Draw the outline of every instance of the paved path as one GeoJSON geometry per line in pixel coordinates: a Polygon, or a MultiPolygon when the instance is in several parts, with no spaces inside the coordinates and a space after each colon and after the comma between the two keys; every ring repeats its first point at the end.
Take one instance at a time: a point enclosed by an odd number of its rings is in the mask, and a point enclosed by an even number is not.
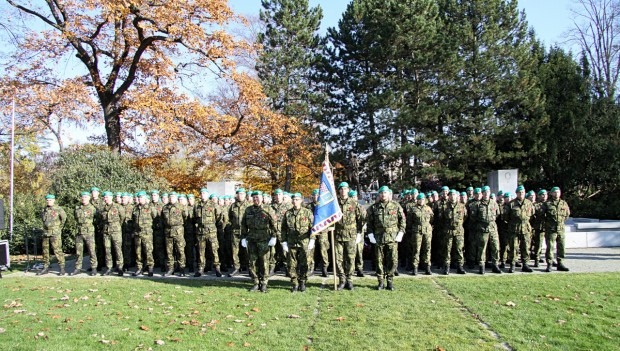
{"type": "MultiPolygon", "coordinates": [[[[565,265],[570,268],[570,272],[584,273],[589,272],[616,272],[620,271],[620,247],[612,248],[596,248],[574,249],[567,249],[565,265]]],[[[200,279],[205,280],[216,279],[231,280],[229,279],[242,280],[249,279],[246,271],[234,278],[217,278],[211,271],[199,278],[195,278],[191,275],[182,279],[200,279]]],[[[14,272],[2,275],[6,278],[12,278],[28,276],[36,276],[36,271],[24,272],[14,272]]],[[[57,278],[57,273],[59,269],[58,264],[52,264],[49,275],[41,276],[41,278],[57,278]]],[[[533,268],[535,274],[549,274],[545,272],[546,264],[541,264],[540,268],[533,268]]],[[[66,264],[67,272],[73,271],[75,264],[75,260],[68,260],[66,264]]],[[[320,272],[315,272],[316,274],[309,279],[324,279],[331,282],[332,278],[331,272],[328,279],[320,277],[320,272]]],[[[281,272],[269,279],[280,280],[289,280],[281,272]]],[[[69,278],[92,278],[96,279],[100,274],[94,277],[83,273],[69,278]]],[[[474,276],[478,274],[456,275],[454,268],[449,276],[460,277],[474,276]]],[[[165,279],[159,270],[155,270],[155,276],[152,278],[165,279]]],[[[365,272],[367,278],[374,278],[374,272],[367,270],[365,272]]],[[[413,278],[413,276],[406,274],[401,274],[397,279],[406,278],[413,278]]],[[[83,265],[84,269],[90,267],[86,258],[83,265]]],[[[527,274],[520,272],[520,268],[516,268],[515,274],[527,274]]],[[[439,274],[440,270],[433,268],[433,274],[439,274]]],[[[470,273],[477,273],[476,269],[472,270],[466,270],[470,273]]],[[[552,273],[559,274],[567,274],[556,272],[555,267],[552,273]]],[[[489,268],[487,274],[492,275],[489,268]]],[[[117,277],[114,273],[111,277],[117,277]]],[[[125,274],[127,278],[131,274],[125,274]]],[[[368,260],[365,265],[369,266],[368,260]]]]}

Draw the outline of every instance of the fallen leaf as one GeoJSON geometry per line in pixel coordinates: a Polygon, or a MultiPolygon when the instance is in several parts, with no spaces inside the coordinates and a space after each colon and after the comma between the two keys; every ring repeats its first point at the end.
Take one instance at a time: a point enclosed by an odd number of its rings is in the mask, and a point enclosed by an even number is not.
{"type": "Polygon", "coordinates": [[[517,305],[513,302],[511,301],[507,301],[505,305],[510,307],[514,307],[517,305]]]}
{"type": "Polygon", "coordinates": [[[357,305],[356,303],[356,307],[360,308],[366,306],[362,303],[358,303],[357,305]]]}
{"type": "Polygon", "coordinates": [[[435,351],[445,351],[445,349],[439,346],[436,346],[435,351]]]}
{"type": "Polygon", "coordinates": [[[564,320],[558,320],[557,323],[561,325],[562,325],[567,322],[564,320]]]}
{"type": "Polygon", "coordinates": [[[234,347],[235,344],[232,342],[228,342],[227,345],[229,347],[234,347]]]}
{"type": "Polygon", "coordinates": [[[236,323],[241,323],[245,321],[243,320],[237,319],[233,321],[236,323]]]}
{"type": "Polygon", "coordinates": [[[66,295],[65,295],[59,299],[62,301],[69,300],[69,297],[66,295]]]}
{"type": "Polygon", "coordinates": [[[181,339],[179,338],[174,338],[170,339],[172,342],[181,342],[181,339]]]}
{"type": "Polygon", "coordinates": [[[243,346],[246,347],[252,346],[251,345],[251,344],[247,342],[244,342],[243,346]]]}
{"type": "Polygon", "coordinates": [[[256,307],[255,307],[251,309],[253,312],[260,312],[260,309],[256,307]]]}
{"type": "Polygon", "coordinates": [[[334,320],[341,322],[345,320],[345,317],[339,316],[341,317],[338,317],[334,320]]]}
{"type": "Polygon", "coordinates": [[[103,344],[110,344],[110,340],[101,340],[99,341],[103,344]]]}
{"type": "Polygon", "coordinates": [[[163,345],[166,343],[162,340],[157,340],[156,339],[155,344],[159,345],[163,345]]]}
{"type": "Polygon", "coordinates": [[[40,331],[37,335],[41,337],[45,336],[45,333],[41,332],[40,331]]]}
{"type": "Polygon", "coordinates": [[[0,334],[5,332],[6,330],[4,328],[0,328],[0,334]]]}
{"type": "Polygon", "coordinates": [[[144,331],[149,331],[150,329],[150,328],[144,325],[141,325],[139,328],[144,331]]]}
{"type": "Polygon", "coordinates": [[[288,314],[288,318],[294,319],[301,318],[299,315],[294,314],[290,314],[289,316],[288,314]]]}

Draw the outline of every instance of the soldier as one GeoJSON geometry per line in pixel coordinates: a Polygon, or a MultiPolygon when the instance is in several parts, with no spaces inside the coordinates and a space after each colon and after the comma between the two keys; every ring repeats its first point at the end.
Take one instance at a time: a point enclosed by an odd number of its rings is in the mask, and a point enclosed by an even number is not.
{"type": "Polygon", "coordinates": [[[123,271],[127,271],[129,267],[133,267],[135,265],[134,258],[135,249],[133,246],[134,241],[133,238],[133,225],[132,220],[133,206],[132,201],[133,195],[127,192],[124,192],[122,198],[122,207],[125,212],[125,219],[122,225],[122,238],[124,264],[123,271]]]}
{"type": "Polygon", "coordinates": [[[534,262],[534,267],[539,267],[539,263],[543,263],[544,261],[541,257],[542,243],[545,239],[545,220],[544,209],[543,204],[547,201],[548,197],[547,191],[545,189],[541,189],[538,193],[537,200],[534,204],[535,212],[532,221],[533,232],[532,245],[532,250],[534,254],[535,264],[534,262]]]}
{"type": "Polygon", "coordinates": [[[167,193],[162,193],[161,195],[161,199],[162,203],[164,206],[168,204],[169,202],[169,194],[167,193]]]}
{"type": "Polygon", "coordinates": [[[233,266],[233,271],[227,275],[230,277],[236,276],[239,272],[242,264],[247,267],[247,250],[242,247],[240,251],[241,231],[241,223],[245,210],[248,206],[246,200],[246,191],[243,187],[236,190],[235,201],[229,208],[228,213],[228,221],[230,225],[230,236],[233,266]]]}
{"type": "Polygon", "coordinates": [[[516,198],[508,205],[508,211],[503,215],[507,216],[505,220],[508,224],[508,260],[510,264],[509,273],[513,273],[515,264],[517,260],[517,244],[521,255],[523,272],[532,272],[532,269],[528,266],[529,256],[529,247],[531,232],[530,218],[534,213],[534,207],[531,201],[525,198],[525,190],[523,186],[519,185],[516,190],[516,198]]]}
{"type": "Polygon", "coordinates": [[[377,289],[381,291],[384,287],[384,279],[387,279],[387,290],[394,290],[393,281],[394,273],[396,269],[398,253],[397,248],[398,243],[402,240],[406,227],[406,219],[402,207],[396,202],[391,199],[391,190],[386,186],[382,186],[378,191],[380,199],[379,202],[369,207],[367,215],[367,230],[369,241],[375,245],[375,262],[378,281],[377,289]],[[384,270],[384,262],[385,264],[385,273],[384,270]]]}
{"type": "Polygon", "coordinates": [[[174,252],[176,251],[178,258],[179,271],[181,276],[185,276],[185,252],[184,227],[183,227],[185,218],[188,216],[186,209],[178,201],[178,194],[172,191],[169,195],[169,203],[162,208],[162,218],[164,226],[166,243],[167,265],[167,270],[162,276],[168,276],[174,274],[175,258],[174,252]]]}
{"type": "MultiPolygon", "coordinates": [[[[88,270],[91,272],[94,270],[95,272],[102,269],[105,261],[105,251],[103,239],[103,229],[100,217],[96,215],[95,220],[95,248],[97,260],[97,267],[92,267],[88,270]]],[[[103,201],[100,196],[100,189],[96,187],[91,187],[90,191],[91,193],[91,199],[90,203],[99,211],[103,205],[103,201]]]]}
{"type": "Polygon", "coordinates": [[[121,192],[116,192],[115,195],[115,202],[120,205],[122,205],[122,201],[123,193],[121,192]]]}
{"type": "MultiPolygon", "coordinates": [[[[471,216],[468,216],[465,222],[465,260],[471,270],[473,269],[478,259],[478,242],[476,236],[476,224],[474,220],[471,216]]],[[[478,188],[473,189],[466,206],[467,213],[471,214],[475,207],[482,198],[482,189],[477,187],[478,188]]],[[[488,189],[488,186],[484,187],[488,189]]]]}
{"type": "Polygon", "coordinates": [[[502,192],[502,196],[498,194],[498,204],[501,200],[500,209],[500,216],[497,220],[500,246],[500,251],[499,255],[500,259],[500,264],[499,268],[504,269],[505,267],[505,263],[508,258],[508,240],[509,236],[508,231],[508,224],[505,219],[506,219],[506,214],[509,210],[509,207],[511,199],[511,194],[508,192],[502,192]]]}
{"type": "Polygon", "coordinates": [[[454,189],[449,191],[448,201],[438,209],[439,217],[439,222],[442,227],[444,235],[444,240],[442,241],[443,275],[449,275],[451,254],[453,247],[457,256],[456,261],[458,266],[457,271],[458,274],[465,274],[463,267],[463,261],[464,231],[463,224],[467,215],[465,205],[459,202],[459,193],[454,189]]]}
{"type": "Polygon", "coordinates": [[[262,205],[262,194],[259,190],[252,193],[253,205],[246,208],[242,219],[241,228],[241,246],[248,249],[249,257],[249,272],[254,284],[250,291],[256,291],[267,292],[267,286],[269,278],[269,267],[270,249],[275,246],[280,229],[280,225],[276,223],[276,215],[269,205],[262,205]]]}
{"type": "Polygon", "coordinates": [[[116,256],[116,266],[118,275],[123,277],[123,272],[122,235],[122,223],[124,222],[125,210],[118,204],[113,202],[113,196],[112,192],[107,191],[103,193],[104,199],[104,204],[100,211],[100,216],[102,220],[103,228],[103,235],[105,251],[105,270],[102,275],[108,275],[111,273],[113,265],[112,258],[112,248],[116,256]]]}
{"type": "MultiPolygon", "coordinates": [[[[316,243],[318,243],[318,248],[315,246],[312,250],[312,255],[310,254],[309,259],[311,259],[312,263],[309,262],[310,269],[313,269],[313,265],[315,261],[315,256],[318,256],[318,260],[321,264],[322,274],[323,277],[327,277],[328,273],[329,260],[329,254],[330,244],[329,233],[334,230],[333,224],[326,230],[319,233],[317,238],[316,243]],[[316,252],[318,254],[313,254],[316,252]]],[[[319,203],[319,189],[314,189],[312,193],[313,201],[306,206],[314,215],[315,209],[319,203]]]]}
{"type": "Polygon", "coordinates": [[[91,268],[90,275],[93,276],[96,274],[96,268],[98,264],[96,253],[95,240],[95,219],[98,215],[97,210],[90,202],[90,193],[86,191],[81,193],[81,204],[75,207],[74,214],[77,226],[77,234],[75,239],[76,251],[76,266],[74,271],[69,275],[77,275],[81,272],[84,250],[85,247],[90,257],[90,262],[91,268]]]}
{"type": "Polygon", "coordinates": [[[159,213],[157,207],[153,204],[148,203],[147,193],[144,191],[138,191],[138,205],[134,206],[132,214],[132,221],[134,229],[133,234],[133,239],[135,244],[136,266],[136,271],[131,274],[135,276],[142,273],[143,261],[143,253],[145,258],[149,277],[153,276],[154,259],[153,258],[153,222],[159,218],[159,213]]]}
{"type": "Polygon", "coordinates": [[[165,237],[163,229],[163,225],[161,217],[161,213],[164,205],[160,198],[160,194],[158,190],[151,190],[151,206],[157,211],[157,216],[153,219],[153,223],[152,227],[153,231],[153,251],[154,267],[159,267],[163,270],[165,270],[165,237]]]}
{"type": "Polygon", "coordinates": [[[545,220],[545,238],[547,247],[546,250],[546,257],[547,265],[546,272],[550,272],[552,263],[555,259],[556,253],[556,244],[557,246],[557,271],[570,271],[563,263],[565,256],[565,221],[570,217],[570,209],[566,201],[561,198],[561,190],[557,187],[553,187],[550,191],[551,195],[551,199],[543,203],[543,208],[545,220]]]}
{"type": "Polygon", "coordinates": [[[206,263],[205,254],[207,250],[213,259],[213,264],[217,278],[222,276],[220,269],[218,233],[217,225],[223,220],[221,210],[214,202],[209,199],[209,192],[205,187],[200,190],[201,201],[196,204],[194,208],[194,216],[197,228],[196,234],[196,238],[198,250],[198,269],[193,276],[200,277],[205,269],[206,263]]]}
{"type": "Polygon", "coordinates": [[[490,199],[491,191],[489,186],[484,186],[482,190],[482,196],[481,200],[474,203],[471,208],[470,216],[470,220],[473,224],[473,241],[477,242],[477,250],[479,270],[479,274],[485,274],[485,268],[487,243],[490,243],[490,255],[494,273],[502,273],[497,264],[499,257],[499,236],[496,221],[500,214],[500,210],[498,205],[495,201],[490,199]]]}
{"type": "Polygon", "coordinates": [[[195,229],[194,212],[194,208],[189,202],[190,195],[193,197],[192,193],[188,195],[182,194],[179,197],[179,201],[185,208],[187,216],[184,220],[184,232],[185,248],[186,266],[190,273],[194,273],[194,265],[195,259],[194,255],[195,241],[195,229]]]}
{"type": "Polygon", "coordinates": [[[338,187],[339,194],[338,201],[343,215],[342,219],[335,224],[334,246],[336,250],[336,265],[339,282],[337,289],[341,290],[346,287],[349,290],[353,290],[353,286],[351,278],[354,269],[356,250],[356,245],[362,241],[362,232],[364,225],[364,219],[361,207],[358,202],[348,196],[349,186],[347,182],[341,182],[338,187]]]}
{"type": "Polygon", "coordinates": [[[446,186],[441,187],[441,196],[435,191],[433,191],[433,195],[434,201],[432,207],[434,214],[434,218],[437,223],[433,223],[433,232],[431,250],[432,248],[431,257],[432,261],[440,268],[442,268],[444,260],[443,254],[443,250],[446,234],[441,221],[439,221],[441,212],[445,209],[448,201],[448,196],[450,189],[446,186]]]}
{"type": "Polygon", "coordinates": [[[411,272],[412,275],[417,275],[421,255],[421,262],[425,267],[425,275],[431,275],[431,264],[430,259],[432,235],[432,228],[431,224],[433,220],[434,213],[430,207],[426,205],[426,197],[423,192],[416,196],[416,203],[407,205],[406,222],[406,228],[412,242],[412,260],[413,268],[411,272]]]}
{"type": "MultiPolygon", "coordinates": [[[[285,196],[285,192],[280,189],[275,189],[273,192],[273,198],[274,200],[271,207],[276,215],[276,222],[281,223],[285,212],[292,207],[291,203],[285,200],[290,200],[290,196],[285,196]]],[[[281,245],[281,238],[278,236],[276,245],[271,250],[269,275],[273,275],[276,270],[282,269],[287,273],[286,264],[286,258],[281,245]]]]}
{"type": "Polygon", "coordinates": [[[306,289],[306,285],[308,269],[308,255],[312,250],[315,242],[316,236],[312,236],[311,233],[314,217],[310,210],[302,206],[303,197],[300,193],[296,193],[291,196],[292,200],[292,207],[286,211],[283,217],[281,233],[283,250],[287,255],[287,262],[288,272],[292,285],[291,292],[299,291],[303,293],[306,289]]]}
{"type": "MultiPolygon", "coordinates": [[[[356,243],[355,267],[356,273],[358,277],[364,277],[363,268],[364,263],[363,258],[364,241],[363,239],[356,243]]],[[[360,211],[362,215],[362,221],[365,222],[366,220],[366,211],[363,207],[359,205],[357,194],[357,191],[351,189],[348,194],[350,198],[354,200],[358,204],[360,211]]],[[[363,227],[361,232],[363,232],[365,228],[363,227]]]]}
{"type": "Polygon", "coordinates": [[[43,222],[43,229],[42,244],[44,265],[43,270],[38,273],[38,275],[44,275],[49,273],[50,257],[50,245],[58,261],[60,268],[59,276],[65,275],[65,263],[64,254],[62,250],[62,241],[61,237],[62,233],[62,229],[66,221],[66,215],[64,210],[59,206],[55,204],[55,195],[51,194],[45,195],[46,203],[46,207],[43,209],[41,217],[43,222]]]}

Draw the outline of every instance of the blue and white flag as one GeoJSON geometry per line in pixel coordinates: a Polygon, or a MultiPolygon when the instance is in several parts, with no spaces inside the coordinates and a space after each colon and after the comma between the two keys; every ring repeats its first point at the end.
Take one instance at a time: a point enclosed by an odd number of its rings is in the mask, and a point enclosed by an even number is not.
{"type": "Polygon", "coordinates": [[[319,197],[318,204],[314,210],[314,219],[313,226],[311,230],[311,234],[316,234],[328,228],[328,227],[342,218],[342,212],[338,203],[336,190],[334,185],[334,181],[327,156],[323,164],[323,166],[320,186],[319,187],[319,197]]]}

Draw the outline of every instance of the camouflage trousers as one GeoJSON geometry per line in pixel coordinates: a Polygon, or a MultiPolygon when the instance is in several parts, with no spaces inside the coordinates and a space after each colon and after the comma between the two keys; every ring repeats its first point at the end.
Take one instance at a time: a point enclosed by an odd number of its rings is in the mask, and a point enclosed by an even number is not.
{"type": "Polygon", "coordinates": [[[478,234],[479,234],[477,229],[469,225],[469,228],[465,228],[464,245],[464,249],[465,261],[469,264],[473,264],[478,261],[480,255],[479,248],[480,247],[478,238],[478,234]]]}
{"type": "Polygon", "coordinates": [[[456,262],[458,266],[462,266],[464,262],[463,252],[464,242],[464,233],[461,231],[456,230],[444,232],[443,251],[444,266],[450,266],[451,260],[451,254],[453,249],[456,256],[456,262]]]}
{"type": "Polygon", "coordinates": [[[393,243],[375,244],[374,248],[375,256],[376,274],[379,282],[382,282],[385,278],[388,281],[393,281],[394,273],[397,267],[398,261],[398,243],[392,242],[393,243]]]}
{"type": "Polygon", "coordinates": [[[185,258],[185,248],[184,229],[181,225],[177,227],[167,228],[166,231],[166,243],[167,265],[167,269],[170,270],[174,269],[175,259],[175,252],[178,256],[177,262],[180,269],[184,269],[186,261],[185,258]]]}
{"type": "Polygon", "coordinates": [[[275,265],[286,265],[287,260],[286,255],[282,247],[280,239],[278,238],[276,245],[270,248],[269,269],[272,270],[277,266],[275,265]]]}
{"type": "Polygon", "coordinates": [[[532,241],[531,246],[535,256],[535,261],[538,262],[538,261],[541,257],[542,246],[542,242],[546,240],[546,238],[544,230],[534,230],[534,232],[532,236],[532,241]]]}
{"type": "Polygon", "coordinates": [[[509,233],[508,242],[508,256],[507,263],[514,264],[518,259],[519,253],[522,261],[527,262],[529,261],[529,246],[531,233],[528,231],[523,231],[520,233],[509,233]]]}
{"type": "Polygon", "coordinates": [[[58,235],[48,236],[43,236],[42,240],[43,260],[44,268],[48,268],[50,264],[50,246],[58,261],[60,267],[63,269],[65,262],[64,254],[62,250],[62,241],[61,236],[59,233],[58,235]]]}
{"type": "Polygon", "coordinates": [[[186,265],[192,272],[193,270],[196,259],[194,253],[196,245],[196,237],[193,228],[188,230],[187,226],[184,230],[185,249],[186,265]]]}
{"type": "Polygon", "coordinates": [[[325,231],[319,235],[316,239],[315,243],[315,247],[308,254],[309,265],[309,269],[315,269],[315,261],[323,267],[328,268],[330,259],[329,256],[330,243],[329,238],[329,232],[325,231]],[[319,259],[315,260],[315,257],[319,259]]]}
{"type": "Polygon", "coordinates": [[[412,257],[411,261],[414,269],[418,267],[420,261],[424,264],[430,265],[432,236],[432,231],[428,231],[426,234],[420,231],[411,234],[412,250],[412,257]]]}
{"type": "Polygon", "coordinates": [[[249,269],[249,273],[251,278],[255,284],[259,284],[266,285],[269,279],[269,270],[270,248],[267,242],[262,242],[248,241],[249,269]]]}
{"type": "Polygon", "coordinates": [[[129,267],[132,266],[135,260],[135,255],[134,257],[135,251],[134,244],[133,235],[132,231],[128,230],[123,230],[122,246],[124,263],[129,267]]]}
{"type": "Polygon", "coordinates": [[[433,233],[431,239],[431,258],[432,262],[436,264],[442,266],[445,260],[444,249],[446,242],[445,237],[445,232],[440,229],[438,225],[433,228],[433,233]]]}
{"type": "Polygon", "coordinates": [[[94,244],[97,261],[97,267],[92,268],[99,270],[105,266],[105,248],[103,236],[104,236],[100,226],[96,224],[95,229],[95,237],[94,235],[95,245],[94,244]]]}
{"type": "Polygon", "coordinates": [[[308,242],[310,240],[304,240],[300,247],[290,247],[287,255],[288,271],[291,281],[293,285],[297,285],[297,281],[302,282],[306,282],[307,280],[309,251],[307,250],[308,242]]]}
{"type": "Polygon", "coordinates": [[[95,238],[94,234],[88,234],[84,235],[78,234],[75,239],[76,251],[76,269],[80,270],[82,267],[85,247],[87,252],[90,257],[90,264],[92,269],[96,271],[98,263],[96,252],[95,243],[95,238]]]}
{"type": "Polygon", "coordinates": [[[508,251],[509,235],[505,229],[498,228],[499,244],[499,258],[500,262],[504,262],[508,263],[508,251]]]}
{"type": "Polygon", "coordinates": [[[347,241],[336,241],[335,245],[336,255],[336,268],[338,277],[340,282],[350,282],[354,269],[355,259],[356,253],[356,249],[355,238],[347,241]]]}
{"type": "Polygon", "coordinates": [[[355,265],[355,269],[359,271],[363,271],[364,266],[363,255],[364,244],[364,240],[360,241],[362,242],[356,244],[356,250],[355,265]]]}
{"type": "Polygon", "coordinates": [[[218,240],[216,235],[196,235],[196,241],[198,253],[198,272],[203,272],[206,265],[206,252],[209,252],[210,256],[213,257],[213,266],[219,268],[220,266],[219,254],[218,253],[219,245],[218,240]]]}
{"type": "Polygon", "coordinates": [[[144,232],[135,233],[133,239],[135,247],[136,263],[137,271],[141,270],[143,266],[143,255],[146,262],[146,267],[150,270],[154,267],[153,248],[153,233],[148,231],[142,231],[144,232]]]}
{"type": "Polygon", "coordinates": [[[103,238],[105,250],[105,267],[109,268],[113,267],[114,263],[112,259],[112,248],[116,256],[116,267],[120,269],[123,267],[122,241],[122,235],[119,231],[119,233],[112,233],[104,234],[103,238]]]}
{"type": "Polygon", "coordinates": [[[155,229],[153,232],[153,255],[155,266],[164,268],[166,261],[166,251],[165,238],[164,233],[162,229],[155,229]]]}
{"type": "Polygon", "coordinates": [[[550,231],[545,233],[546,245],[546,261],[548,265],[556,260],[556,248],[557,250],[557,263],[561,264],[565,257],[565,235],[564,231],[550,231]]]}
{"type": "Polygon", "coordinates": [[[492,264],[496,265],[499,260],[499,236],[497,230],[491,229],[484,229],[476,232],[477,241],[477,252],[478,254],[477,263],[481,266],[485,264],[487,255],[487,247],[490,251],[490,255],[492,264]]]}
{"type": "Polygon", "coordinates": [[[231,235],[231,248],[233,265],[234,269],[239,270],[242,264],[246,268],[248,264],[247,249],[242,247],[240,244],[240,234],[235,234],[234,231],[231,235]]]}

